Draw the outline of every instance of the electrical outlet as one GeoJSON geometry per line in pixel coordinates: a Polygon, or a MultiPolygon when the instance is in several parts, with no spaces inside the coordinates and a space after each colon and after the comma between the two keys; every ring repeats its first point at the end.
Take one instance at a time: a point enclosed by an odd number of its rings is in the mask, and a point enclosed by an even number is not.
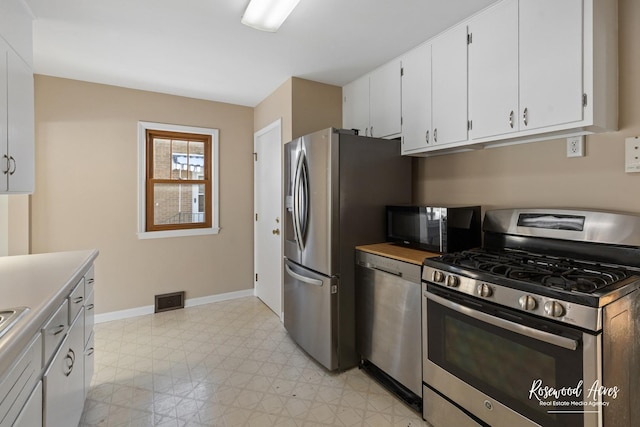
{"type": "Polygon", "coordinates": [[[567,140],[567,157],[580,157],[584,156],[584,136],[580,136],[568,137],[567,140]]]}
{"type": "Polygon", "coordinates": [[[635,137],[625,138],[625,172],[630,173],[636,172],[640,172],[640,137],[635,137]]]}

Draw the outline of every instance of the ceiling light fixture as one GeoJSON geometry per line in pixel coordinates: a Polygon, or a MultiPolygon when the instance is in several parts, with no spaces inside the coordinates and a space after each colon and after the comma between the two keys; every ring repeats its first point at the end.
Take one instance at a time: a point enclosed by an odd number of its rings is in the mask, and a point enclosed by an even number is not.
{"type": "Polygon", "coordinates": [[[301,0],[251,0],[242,17],[241,22],[246,25],[258,30],[270,32],[276,32],[289,15],[301,0]]]}

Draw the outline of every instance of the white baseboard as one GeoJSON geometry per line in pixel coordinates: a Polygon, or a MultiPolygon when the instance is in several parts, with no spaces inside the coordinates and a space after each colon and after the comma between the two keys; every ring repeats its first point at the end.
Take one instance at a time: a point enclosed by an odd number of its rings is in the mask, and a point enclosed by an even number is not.
{"type": "MultiPolygon", "coordinates": [[[[146,315],[154,313],[154,306],[152,305],[111,312],[99,314],[95,314],[95,324],[100,323],[146,315]]],[[[185,308],[217,302],[235,299],[255,295],[254,289],[248,289],[246,290],[238,291],[189,299],[185,299],[185,308]]]]}

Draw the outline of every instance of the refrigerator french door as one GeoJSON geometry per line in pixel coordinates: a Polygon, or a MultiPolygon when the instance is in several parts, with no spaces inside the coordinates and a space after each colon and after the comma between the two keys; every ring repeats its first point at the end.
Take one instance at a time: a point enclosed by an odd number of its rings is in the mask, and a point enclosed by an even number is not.
{"type": "Polygon", "coordinates": [[[357,365],[354,284],[355,260],[355,245],[384,242],[385,236],[385,205],[411,203],[411,159],[400,155],[399,141],[361,137],[350,132],[330,128],[295,139],[285,145],[284,180],[285,202],[284,235],[284,288],[283,297],[284,326],[299,346],[329,370],[343,370],[357,365]]]}

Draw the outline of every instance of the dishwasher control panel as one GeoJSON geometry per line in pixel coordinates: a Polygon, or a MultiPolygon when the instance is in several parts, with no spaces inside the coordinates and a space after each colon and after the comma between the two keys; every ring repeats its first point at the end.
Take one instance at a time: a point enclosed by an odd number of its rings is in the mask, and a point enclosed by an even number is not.
{"type": "Polygon", "coordinates": [[[370,253],[358,250],[356,250],[356,264],[363,267],[373,269],[385,273],[397,276],[414,283],[420,283],[421,266],[407,262],[370,253]]]}

